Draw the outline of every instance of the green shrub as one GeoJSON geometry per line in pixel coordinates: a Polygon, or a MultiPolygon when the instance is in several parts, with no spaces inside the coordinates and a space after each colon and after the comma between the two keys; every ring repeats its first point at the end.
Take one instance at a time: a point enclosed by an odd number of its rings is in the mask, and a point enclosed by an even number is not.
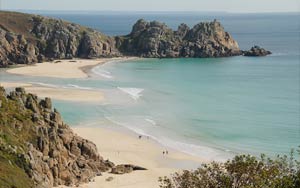
{"type": "MultiPolygon", "coordinates": [[[[268,158],[264,155],[259,158],[248,155],[239,155],[224,163],[213,162],[208,164],[204,164],[196,170],[192,171],[187,171],[187,170],[173,174],[171,178],[167,177],[163,177],[159,178],[160,186],[162,188],[300,188],[300,160],[295,159],[294,149],[292,150],[289,156],[278,156],[274,159],[268,158]]],[[[300,156],[300,150],[298,150],[298,156],[300,156]]]]}

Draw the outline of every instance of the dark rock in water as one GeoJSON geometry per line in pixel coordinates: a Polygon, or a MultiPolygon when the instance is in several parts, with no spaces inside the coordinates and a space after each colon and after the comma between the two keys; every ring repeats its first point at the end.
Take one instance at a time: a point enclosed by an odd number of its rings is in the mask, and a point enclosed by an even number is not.
{"type": "Polygon", "coordinates": [[[258,46],[256,46],[252,47],[250,50],[246,51],[243,51],[243,55],[246,56],[266,56],[272,54],[270,51],[265,50],[265,49],[258,46]]]}
{"type": "Polygon", "coordinates": [[[242,55],[237,42],[231,37],[229,33],[225,32],[219,21],[214,20],[213,22],[201,23],[197,24],[191,30],[186,24],[182,24],[179,26],[177,31],[174,31],[164,24],[156,21],[151,22],[147,22],[141,19],[134,24],[132,31],[128,36],[116,37],[116,43],[121,52],[128,55],[133,55],[145,57],[156,57],[160,58],[169,57],[173,58],[176,57],[218,57],[242,55]]]}

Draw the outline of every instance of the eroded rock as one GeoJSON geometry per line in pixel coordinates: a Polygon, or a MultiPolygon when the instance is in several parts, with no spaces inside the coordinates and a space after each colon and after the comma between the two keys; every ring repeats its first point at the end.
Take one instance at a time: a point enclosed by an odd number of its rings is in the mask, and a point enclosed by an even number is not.
{"type": "Polygon", "coordinates": [[[270,51],[265,50],[265,49],[258,46],[255,46],[251,48],[251,49],[247,51],[243,51],[243,55],[246,56],[255,56],[253,57],[257,56],[255,57],[260,56],[266,56],[272,54],[270,51]]]}

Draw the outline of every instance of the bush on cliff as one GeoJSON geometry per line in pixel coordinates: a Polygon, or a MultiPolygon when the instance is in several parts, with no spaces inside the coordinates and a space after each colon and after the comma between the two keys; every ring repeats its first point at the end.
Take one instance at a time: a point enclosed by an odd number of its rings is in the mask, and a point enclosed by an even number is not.
{"type": "MultiPolygon", "coordinates": [[[[213,162],[209,164],[205,164],[196,170],[192,171],[185,171],[173,174],[171,178],[167,177],[163,177],[159,179],[161,188],[300,188],[300,160],[295,159],[294,150],[292,150],[290,156],[279,156],[275,159],[266,158],[265,154],[259,158],[248,155],[243,155],[237,156],[232,159],[224,163],[213,162]]],[[[299,146],[298,154],[300,155],[300,148],[299,146]]]]}

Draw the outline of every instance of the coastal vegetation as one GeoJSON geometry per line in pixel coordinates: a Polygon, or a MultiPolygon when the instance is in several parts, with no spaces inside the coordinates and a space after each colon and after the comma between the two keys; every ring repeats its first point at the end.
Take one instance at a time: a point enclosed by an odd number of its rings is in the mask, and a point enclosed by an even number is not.
{"type": "Polygon", "coordinates": [[[242,155],[236,156],[232,159],[224,163],[213,162],[208,164],[204,164],[196,170],[192,171],[187,170],[173,174],[171,177],[162,177],[159,179],[161,188],[300,188],[300,161],[298,157],[300,156],[300,147],[296,154],[294,150],[292,150],[289,156],[278,156],[274,159],[268,158],[264,155],[259,158],[248,155],[242,155]]]}
{"type": "MultiPolygon", "coordinates": [[[[101,175],[102,172],[109,171],[114,174],[120,174],[129,173],[135,170],[147,170],[139,166],[129,165],[114,165],[114,163],[105,160],[99,155],[95,145],[91,142],[80,137],[74,134],[72,130],[63,122],[57,110],[52,110],[52,104],[49,98],[43,99],[39,99],[34,95],[26,93],[23,88],[18,88],[7,95],[4,89],[0,87],[0,188],[13,187],[37,187],[46,188],[59,185],[78,185],[81,183],[90,181],[96,176],[101,175]]],[[[259,187],[264,188],[300,188],[300,146],[298,151],[292,150],[289,156],[279,156],[275,159],[267,158],[264,154],[259,158],[248,155],[241,155],[233,158],[224,163],[214,162],[208,164],[204,164],[198,169],[191,171],[185,170],[174,174],[168,177],[161,177],[159,180],[161,188],[255,188],[259,187]]]]}
{"type": "Polygon", "coordinates": [[[92,181],[95,176],[100,176],[102,172],[109,172],[113,174],[120,174],[129,173],[136,170],[147,170],[144,168],[128,164],[122,165],[116,165],[110,161],[103,159],[99,154],[95,144],[76,135],[67,124],[64,123],[59,112],[55,109],[53,110],[52,103],[50,98],[40,99],[35,95],[31,94],[27,94],[23,88],[17,88],[13,91],[7,94],[4,88],[0,87],[0,188],[19,188],[24,187],[29,188],[33,187],[44,188],[50,188],[54,186],[63,185],[72,186],[92,181]]]}

